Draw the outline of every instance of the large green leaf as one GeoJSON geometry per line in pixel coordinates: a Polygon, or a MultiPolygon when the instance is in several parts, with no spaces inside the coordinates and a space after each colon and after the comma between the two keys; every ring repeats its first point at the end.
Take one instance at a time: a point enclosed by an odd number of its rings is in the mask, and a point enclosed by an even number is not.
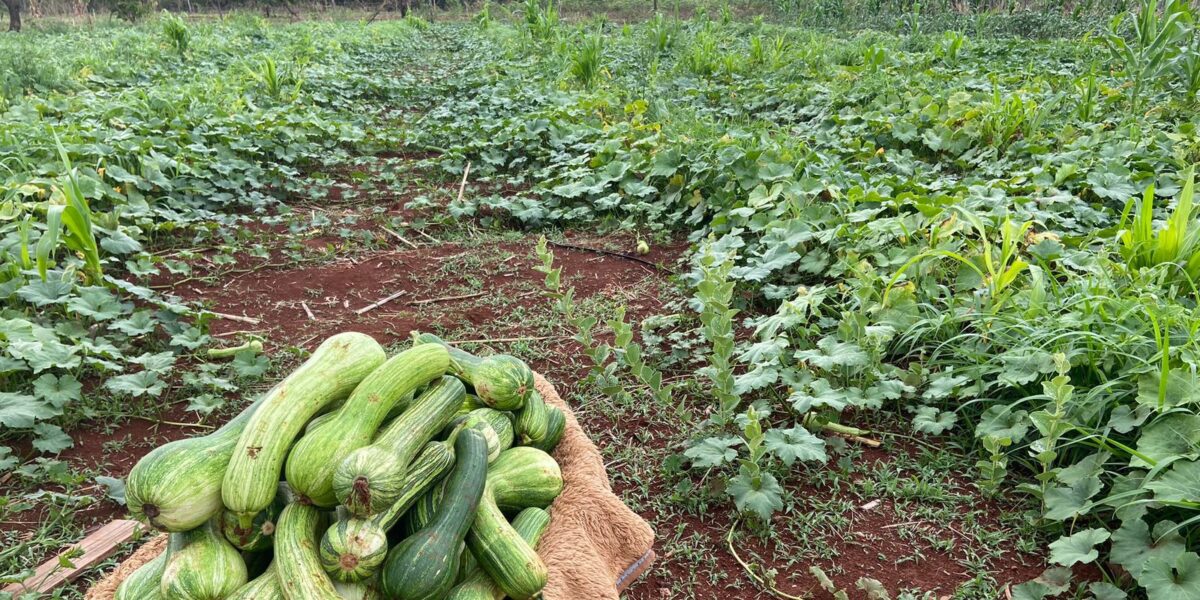
{"type": "Polygon", "coordinates": [[[1149,559],[1137,579],[1139,584],[1146,588],[1148,600],[1195,600],[1200,597],[1200,556],[1192,552],[1183,552],[1172,563],[1157,557],[1149,559]]]}
{"type": "Polygon", "coordinates": [[[768,473],[762,473],[757,483],[746,467],[742,467],[736,477],[730,480],[727,489],[739,511],[755,514],[764,521],[769,520],[773,513],[783,508],[783,490],[774,476],[768,473]]]}
{"type": "Polygon", "coordinates": [[[811,433],[802,426],[798,425],[789,429],[769,429],[764,436],[765,441],[764,445],[767,451],[773,454],[790,467],[797,460],[823,462],[827,460],[824,441],[811,433]]]}
{"type": "Polygon", "coordinates": [[[1086,529],[1077,532],[1067,537],[1061,537],[1050,545],[1050,561],[1063,566],[1070,567],[1076,564],[1087,564],[1099,557],[1099,551],[1094,547],[1110,538],[1110,532],[1103,529],[1086,529]]]}
{"type": "Polygon", "coordinates": [[[1044,495],[1045,511],[1045,517],[1051,520],[1060,521],[1074,518],[1089,511],[1090,499],[1100,491],[1101,485],[1099,476],[1082,479],[1071,485],[1065,486],[1054,485],[1047,488],[1044,495]]]}
{"type": "MultiPolygon", "coordinates": [[[[1184,413],[1172,413],[1163,416],[1142,429],[1136,448],[1138,452],[1156,461],[1178,456],[1196,458],[1200,450],[1200,415],[1184,413]]],[[[1137,455],[1130,458],[1130,465],[1134,467],[1151,467],[1137,455]]]]}
{"type": "Polygon", "coordinates": [[[1120,528],[1111,534],[1112,546],[1110,552],[1110,559],[1137,577],[1150,559],[1155,558],[1172,565],[1186,549],[1185,542],[1174,522],[1164,520],[1156,523],[1152,534],[1148,524],[1140,518],[1125,521],[1120,528]]]}
{"type": "Polygon", "coordinates": [[[53,417],[59,414],[57,410],[32,396],[11,392],[0,392],[0,425],[13,428],[28,428],[33,426],[36,421],[53,417]]]}
{"type": "Polygon", "coordinates": [[[1184,461],[1175,461],[1167,471],[1154,480],[1147,483],[1146,487],[1154,491],[1154,498],[1159,501],[1192,502],[1200,501],[1200,461],[1184,461]]]}
{"type": "Polygon", "coordinates": [[[733,461],[737,456],[737,451],[734,447],[743,444],[742,438],[732,436],[720,438],[714,437],[706,438],[683,452],[685,456],[691,459],[693,467],[702,468],[718,467],[733,461]]]}

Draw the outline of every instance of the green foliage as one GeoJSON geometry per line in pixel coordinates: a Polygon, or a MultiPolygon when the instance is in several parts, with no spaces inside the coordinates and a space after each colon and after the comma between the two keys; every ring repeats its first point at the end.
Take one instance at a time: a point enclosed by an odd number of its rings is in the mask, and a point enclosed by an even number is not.
{"type": "Polygon", "coordinates": [[[1178,50],[1178,41],[1185,35],[1190,38],[1194,35],[1190,31],[1192,18],[1189,6],[1181,0],[1171,0],[1160,15],[1160,0],[1143,0],[1139,3],[1137,14],[1121,13],[1113,17],[1103,37],[1113,61],[1122,63],[1129,82],[1129,102],[1132,110],[1136,112],[1144,105],[1144,94],[1149,86],[1155,85],[1170,66],[1171,60],[1178,50]],[[1124,19],[1133,15],[1132,38],[1127,40],[1123,33],[1124,19]]]}
{"type": "Polygon", "coordinates": [[[603,73],[602,57],[603,53],[603,38],[599,35],[585,36],[577,44],[570,65],[570,74],[577,83],[585,88],[593,88],[601,77],[603,73]]]}
{"type": "Polygon", "coordinates": [[[1122,216],[1121,227],[1118,237],[1120,244],[1120,253],[1130,267],[1136,269],[1144,269],[1170,264],[1171,269],[1167,276],[1173,278],[1182,278],[1195,282],[1200,276],[1200,221],[1193,218],[1194,170],[1190,167],[1182,176],[1182,189],[1164,228],[1155,232],[1154,221],[1155,187],[1150,184],[1139,203],[1130,198],[1122,216]],[[1132,219],[1125,228],[1126,220],[1132,213],[1132,219]]]}
{"type": "Polygon", "coordinates": [[[696,287],[696,299],[702,307],[699,317],[702,324],[701,333],[711,346],[708,358],[709,365],[702,372],[712,383],[712,391],[718,410],[714,418],[719,425],[729,421],[740,402],[734,383],[733,362],[734,342],[733,317],[739,312],[731,307],[734,284],[728,277],[733,267],[733,261],[715,255],[710,245],[700,256],[701,279],[696,287]]]}
{"type": "Polygon", "coordinates": [[[162,32],[167,41],[181,58],[186,56],[190,42],[190,31],[183,19],[167,11],[163,11],[161,19],[162,32]]]}
{"type": "Polygon", "coordinates": [[[131,23],[136,22],[154,11],[157,7],[157,0],[106,0],[107,4],[113,15],[131,23]]]}
{"type": "Polygon", "coordinates": [[[547,0],[544,7],[540,0],[524,0],[524,19],[527,33],[535,40],[549,40],[557,36],[559,19],[558,12],[553,0],[547,0]]]}

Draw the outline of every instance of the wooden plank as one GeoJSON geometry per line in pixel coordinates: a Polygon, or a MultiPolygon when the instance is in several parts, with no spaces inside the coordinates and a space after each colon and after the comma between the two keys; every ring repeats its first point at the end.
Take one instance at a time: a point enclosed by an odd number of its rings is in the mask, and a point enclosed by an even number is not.
{"type": "Polygon", "coordinates": [[[134,538],[145,526],[141,522],[130,520],[117,520],[109,523],[87,536],[80,542],[37,568],[34,574],[22,582],[8,585],[2,591],[16,595],[23,592],[47,592],[78,577],[87,570],[114,554],[120,546],[134,538]],[[76,548],[78,555],[68,560],[73,567],[64,567],[60,562],[60,557],[66,557],[76,548]]]}

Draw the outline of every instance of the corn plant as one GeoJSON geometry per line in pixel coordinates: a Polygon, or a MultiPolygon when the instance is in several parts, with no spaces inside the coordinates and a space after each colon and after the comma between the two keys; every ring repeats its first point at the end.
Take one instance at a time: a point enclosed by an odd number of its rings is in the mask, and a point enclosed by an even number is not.
{"type": "Polygon", "coordinates": [[[1171,59],[1176,51],[1177,42],[1185,32],[1183,20],[1191,13],[1184,0],[1172,0],[1160,16],[1158,0],[1143,0],[1134,18],[1132,39],[1127,40],[1122,34],[1122,25],[1131,13],[1127,12],[1114,16],[1102,38],[1113,60],[1124,64],[1124,72],[1129,81],[1129,102],[1135,114],[1144,105],[1146,89],[1159,80],[1162,74],[1169,68],[1171,59]]]}
{"type": "Polygon", "coordinates": [[[245,66],[245,71],[251,78],[262,86],[267,95],[276,100],[286,100],[284,92],[289,92],[292,97],[298,94],[303,82],[291,74],[289,69],[279,67],[273,58],[267,57],[261,61],[256,69],[245,66]]]}
{"type": "Polygon", "coordinates": [[[954,65],[958,63],[960,54],[966,42],[966,37],[959,32],[947,31],[943,36],[939,43],[934,47],[934,53],[945,65],[954,65]]]}
{"type": "Polygon", "coordinates": [[[1001,94],[999,87],[994,81],[991,102],[981,111],[980,122],[980,135],[990,145],[1003,151],[1015,140],[1030,137],[1040,130],[1049,110],[1035,101],[1027,98],[1020,93],[1001,94]]]}
{"type": "Polygon", "coordinates": [[[707,31],[702,31],[695,36],[689,50],[684,56],[683,61],[685,65],[692,73],[704,77],[710,77],[718,71],[720,59],[716,38],[707,31]]]}
{"type": "Polygon", "coordinates": [[[584,37],[572,55],[569,69],[573,79],[582,86],[589,89],[595,86],[603,73],[602,56],[604,44],[602,36],[598,35],[584,37]]]}
{"type": "Polygon", "coordinates": [[[1078,95],[1078,100],[1074,112],[1075,116],[1084,121],[1090,121],[1095,116],[1099,100],[1099,89],[1094,69],[1087,75],[1076,80],[1074,84],[1078,95]]]}
{"type": "Polygon", "coordinates": [[[1179,56],[1175,59],[1174,70],[1181,85],[1186,92],[1189,101],[1195,101],[1200,90],[1200,37],[1193,33],[1191,43],[1181,48],[1179,56]]]}
{"type": "Polygon", "coordinates": [[[558,28],[559,16],[553,0],[549,0],[543,9],[540,0],[526,0],[524,6],[524,15],[527,31],[533,39],[549,39],[554,37],[558,28]]]}
{"type": "Polygon", "coordinates": [[[677,40],[679,32],[679,26],[677,22],[673,20],[667,20],[661,13],[657,13],[651,21],[648,30],[651,45],[657,54],[664,54],[670,51],[674,46],[677,40]]]}
{"type": "Polygon", "coordinates": [[[1020,257],[1020,245],[1031,226],[1031,222],[1016,223],[1006,218],[1000,227],[1001,237],[998,247],[990,239],[991,235],[982,219],[968,210],[958,207],[955,211],[955,215],[961,215],[974,230],[978,237],[978,254],[972,257],[951,250],[936,248],[918,254],[904,264],[893,277],[885,289],[882,302],[886,305],[891,292],[902,275],[912,266],[928,258],[937,257],[952,259],[976,274],[991,298],[993,313],[1003,306],[1011,287],[1016,283],[1018,277],[1029,269],[1029,263],[1020,257]]]}
{"type": "Polygon", "coordinates": [[[190,32],[185,22],[180,18],[169,12],[164,10],[161,18],[163,35],[174,50],[181,58],[185,57],[189,47],[190,39],[190,32]]]}
{"type": "Polygon", "coordinates": [[[490,28],[493,22],[493,18],[491,12],[490,0],[485,0],[475,17],[475,21],[479,28],[485,30],[490,28]]]}
{"type": "Polygon", "coordinates": [[[1174,265],[1175,272],[1168,274],[1172,277],[1185,277],[1193,281],[1200,277],[1200,224],[1193,219],[1194,168],[1190,167],[1183,175],[1183,187],[1178,196],[1176,205],[1164,228],[1156,232],[1154,226],[1154,206],[1155,200],[1154,185],[1149,186],[1138,203],[1133,199],[1127,202],[1121,218],[1118,236],[1120,253],[1130,268],[1142,269],[1163,265],[1174,265]]]}
{"type": "Polygon", "coordinates": [[[54,265],[53,254],[58,247],[62,230],[66,228],[66,236],[61,238],[69,249],[80,254],[85,261],[85,272],[88,282],[93,285],[101,284],[103,276],[98,247],[92,223],[92,213],[78,180],[78,175],[61,143],[59,149],[60,158],[65,168],[65,173],[54,187],[46,208],[46,230],[42,235],[36,247],[37,268],[43,281],[47,279],[47,271],[54,265]]]}

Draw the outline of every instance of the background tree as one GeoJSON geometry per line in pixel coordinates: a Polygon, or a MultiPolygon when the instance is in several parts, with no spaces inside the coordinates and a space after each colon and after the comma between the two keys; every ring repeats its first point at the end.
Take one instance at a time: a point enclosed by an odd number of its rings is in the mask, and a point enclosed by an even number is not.
{"type": "Polygon", "coordinates": [[[20,32],[21,26],[20,11],[22,7],[22,0],[2,0],[8,10],[9,16],[9,31],[20,32]]]}

